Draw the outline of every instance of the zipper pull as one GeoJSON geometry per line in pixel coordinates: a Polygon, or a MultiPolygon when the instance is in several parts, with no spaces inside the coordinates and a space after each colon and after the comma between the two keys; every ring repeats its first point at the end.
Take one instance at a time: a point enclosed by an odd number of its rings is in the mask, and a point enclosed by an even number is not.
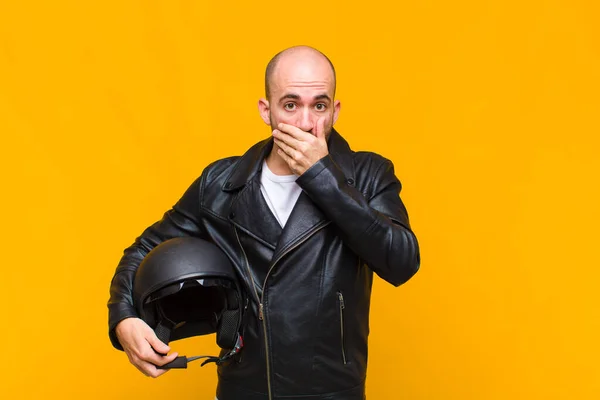
{"type": "Polygon", "coordinates": [[[345,309],[345,305],[343,295],[341,292],[338,292],[338,296],[340,303],[340,307],[341,309],[345,309]]]}
{"type": "Polygon", "coordinates": [[[263,305],[261,302],[259,305],[259,320],[263,321],[263,305]]]}

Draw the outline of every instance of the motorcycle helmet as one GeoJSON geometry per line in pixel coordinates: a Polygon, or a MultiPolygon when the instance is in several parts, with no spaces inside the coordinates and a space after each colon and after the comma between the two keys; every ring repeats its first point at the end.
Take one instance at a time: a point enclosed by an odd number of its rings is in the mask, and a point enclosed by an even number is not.
{"type": "Polygon", "coordinates": [[[153,329],[160,340],[167,344],[172,341],[190,337],[215,333],[217,344],[224,350],[221,357],[206,356],[180,357],[161,368],[186,368],[188,361],[201,358],[208,358],[201,365],[211,362],[220,364],[239,352],[243,346],[243,340],[240,334],[244,304],[244,297],[237,279],[236,272],[226,255],[214,244],[196,237],[178,237],[161,242],[145,256],[138,268],[134,279],[133,296],[134,305],[140,317],[153,329]]]}

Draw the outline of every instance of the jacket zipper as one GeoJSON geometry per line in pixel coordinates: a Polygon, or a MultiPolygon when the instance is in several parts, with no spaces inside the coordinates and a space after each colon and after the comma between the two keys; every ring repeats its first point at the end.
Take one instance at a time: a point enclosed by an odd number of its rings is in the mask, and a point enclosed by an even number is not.
{"type": "Polygon", "coordinates": [[[248,276],[251,282],[252,286],[257,302],[260,302],[259,298],[258,293],[255,286],[249,266],[249,262],[248,261],[247,256],[239,238],[239,237],[236,226],[234,224],[234,230],[238,244],[240,247],[244,256],[244,258],[248,274],[248,276]]]}
{"type": "Polygon", "coordinates": [[[340,327],[341,345],[341,349],[343,361],[344,365],[348,364],[347,363],[344,340],[344,317],[343,319],[344,314],[345,304],[343,294],[340,292],[338,292],[339,305],[340,321],[340,327]]]}
{"type": "MultiPolygon", "coordinates": [[[[264,317],[264,306],[263,306],[266,283],[271,272],[276,265],[283,257],[303,243],[314,234],[328,225],[329,225],[330,221],[328,221],[323,224],[316,227],[300,241],[280,255],[271,265],[263,282],[262,293],[260,298],[252,279],[252,285],[256,296],[259,301],[259,320],[261,320],[263,325],[265,348],[266,364],[267,372],[268,394],[269,400],[272,400],[271,378],[270,367],[270,358],[268,341],[266,321],[264,317]]],[[[234,225],[237,240],[239,245],[243,252],[250,279],[252,277],[247,257],[239,238],[237,231],[234,225]]]]}

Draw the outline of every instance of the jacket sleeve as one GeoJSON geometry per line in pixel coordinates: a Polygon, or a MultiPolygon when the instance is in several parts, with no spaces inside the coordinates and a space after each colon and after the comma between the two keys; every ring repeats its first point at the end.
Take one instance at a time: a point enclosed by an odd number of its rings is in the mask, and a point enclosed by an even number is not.
{"type": "Polygon", "coordinates": [[[343,240],[356,254],[360,256],[375,273],[393,285],[398,286],[410,279],[420,268],[420,254],[417,239],[410,227],[407,212],[399,195],[402,185],[395,175],[392,162],[382,157],[376,156],[381,160],[367,179],[370,185],[367,196],[357,189],[354,181],[345,177],[342,171],[329,155],[320,160],[299,177],[297,182],[302,188],[339,229],[343,240]]]}
{"type": "Polygon", "coordinates": [[[116,349],[123,350],[116,336],[115,328],[120,321],[126,318],[138,316],[133,303],[133,282],[136,271],[144,257],[156,246],[162,242],[175,237],[188,236],[206,237],[200,221],[199,212],[203,177],[201,176],[190,186],[178,202],[168,211],[164,214],[163,218],[147,228],[143,232],[130,247],[126,248],[110,284],[110,297],[108,302],[109,320],[109,335],[111,342],[116,349]]]}

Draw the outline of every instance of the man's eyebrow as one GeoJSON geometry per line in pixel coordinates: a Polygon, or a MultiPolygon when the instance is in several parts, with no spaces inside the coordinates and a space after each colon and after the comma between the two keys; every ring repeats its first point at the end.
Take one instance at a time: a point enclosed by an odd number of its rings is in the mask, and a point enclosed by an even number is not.
{"type": "Polygon", "coordinates": [[[286,99],[290,99],[299,100],[300,98],[301,97],[297,94],[291,93],[287,93],[289,94],[286,94],[279,99],[279,103],[280,102],[286,99]]]}
{"type": "Polygon", "coordinates": [[[316,96],[315,95],[314,100],[320,100],[325,99],[329,101],[331,101],[331,98],[326,94],[321,94],[316,96]]]}

